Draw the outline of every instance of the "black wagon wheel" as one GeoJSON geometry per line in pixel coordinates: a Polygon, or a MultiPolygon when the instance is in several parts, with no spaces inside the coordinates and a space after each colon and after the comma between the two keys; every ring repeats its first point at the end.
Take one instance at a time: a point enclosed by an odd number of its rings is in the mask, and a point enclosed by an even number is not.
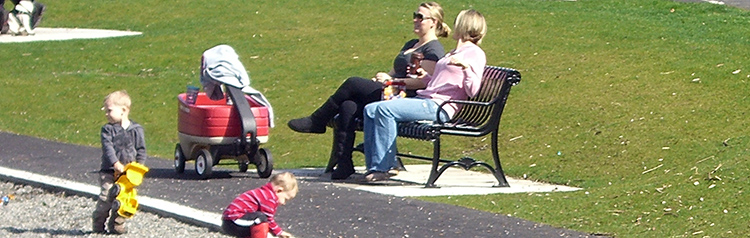
{"type": "Polygon", "coordinates": [[[176,146],[174,154],[174,168],[176,173],[180,174],[184,173],[185,168],[186,158],[183,152],[180,144],[178,143],[176,146]]]}
{"type": "Polygon", "coordinates": [[[238,161],[239,172],[243,173],[247,172],[250,162],[247,160],[240,160],[242,161],[238,161]]]}
{"type": "Polygon", "coordinates": [[[195,169],[198,174],[201,178],[205,179],[210,177],[212,173],[213,159],[213,157],[208,149],[201,149],[196,159],[195,164],[195,169]]]}
{"type": "Polygon", "coordinates": [[[265,148],[260,148],[254,159],[257,169],[258,174],[262,178],[267,178],[271,176],[273,168],[273,161],[272,156],[270,150],[269,150],[265,148]]]}

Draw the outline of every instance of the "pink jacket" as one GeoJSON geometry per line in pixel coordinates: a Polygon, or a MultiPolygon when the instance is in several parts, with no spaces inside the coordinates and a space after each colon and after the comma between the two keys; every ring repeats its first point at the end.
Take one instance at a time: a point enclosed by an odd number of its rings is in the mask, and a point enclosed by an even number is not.
{"type": "MultiPolygon", "coordinates": [[[[477,94],[481,85],[481,81],[486,63],[486,57],[484,51],[479,47],[473,44],[468,44],[450,52],[438,61],[434,71],[434,75],[427,75],[422,79],[426,84],[426,88],[422,90],[417,91],[418,97],[425,98],[429,98],[435,101],[439,104],[447,100],[465,100],[469,97],[477,94]],[[449,65],[450,57],[456,57],[469,66],[464,69],[456,65],[449,65]]],[[[451,118],[460,107],[459,105],[448,104],[443,108],[451,118]]]]}

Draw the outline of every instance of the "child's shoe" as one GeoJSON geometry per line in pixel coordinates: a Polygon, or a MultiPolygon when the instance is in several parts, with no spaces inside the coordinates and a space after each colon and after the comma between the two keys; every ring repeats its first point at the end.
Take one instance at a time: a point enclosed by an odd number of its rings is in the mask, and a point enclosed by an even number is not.
{"type": "Polygon", "coordinates": [[[92,227],[93,233],[97,233],[102,234],[106,233],[105,225],[107,217],[106,216],[102,216],[96,213],[92,219],[93,220],[92,224],[92,227]]]}
{"type": "Polygon", "coordinates": [[[93,228],[93,233],[100,234],[105,234],[106,232],[106,231],[103,224],[100,226],[95,225],[93,228]]]}

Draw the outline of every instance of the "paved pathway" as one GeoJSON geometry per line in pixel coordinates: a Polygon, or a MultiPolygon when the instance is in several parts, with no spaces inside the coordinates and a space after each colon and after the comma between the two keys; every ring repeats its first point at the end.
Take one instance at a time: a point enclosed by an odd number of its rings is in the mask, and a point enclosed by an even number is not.
{"type": "Polygon", "coordinates": [[[705,2],[714,4],[718,4],[732,6],[748,10],[750,10],[750,0],[676,0],[674,1],[683,2],[705,2]]]}
{"type": "MultiPolygon", "coordinates": [[[[325,181],[301,180],[299,195],[289,204],[280,208],[278,222],[298,237],[519,237],[539,238],[548,237],[595,237],[590,235],[511,217],[449,205],[422,201],[410,198],[389,196],[341,187],[325,181]]],[[[261,185],[268,180],[255,177],[253,173],[240,173],[228,171],[215,171],[213,179],[200,180],[192,169],[181,175],[174,174],[171,160],[151,158],[146,164],[151,168],[138,191],[139,195],[169,201],[217,215],[237,194],[261,185]]],[[[92,185],[97,185],[96,171],[99,163],[100,149],[54,142],[25,136],[0,133],[0,166],[92,185]]]]}

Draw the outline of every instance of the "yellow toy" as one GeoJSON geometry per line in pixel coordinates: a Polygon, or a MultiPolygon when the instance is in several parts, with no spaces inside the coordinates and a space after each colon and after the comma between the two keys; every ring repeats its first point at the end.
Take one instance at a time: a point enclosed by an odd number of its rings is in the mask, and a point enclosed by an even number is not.
{"type": "Polygon", "coordinates": [[[383,90],[383,100],[388,100],[400,98],[405,98],[406,96],[406,85],[401,82],[397,82],[389,81],[384,85],[386,85],[383,90]]]}
{"type": "Polygon", "coordinates": [[[131,162],[125,166],[123,174],[121,174],[115,182],[115,184],[110,191],[110,197],[114,197],[112,209],[117,211],[120,216],[127,218],[131,218],[137,210],[138,206],[138,202],[136,198],[137,193],[135,187],[139,186],[142,183],[144,174],[150,170],[143,165],[136,162],[131,162]]]}

